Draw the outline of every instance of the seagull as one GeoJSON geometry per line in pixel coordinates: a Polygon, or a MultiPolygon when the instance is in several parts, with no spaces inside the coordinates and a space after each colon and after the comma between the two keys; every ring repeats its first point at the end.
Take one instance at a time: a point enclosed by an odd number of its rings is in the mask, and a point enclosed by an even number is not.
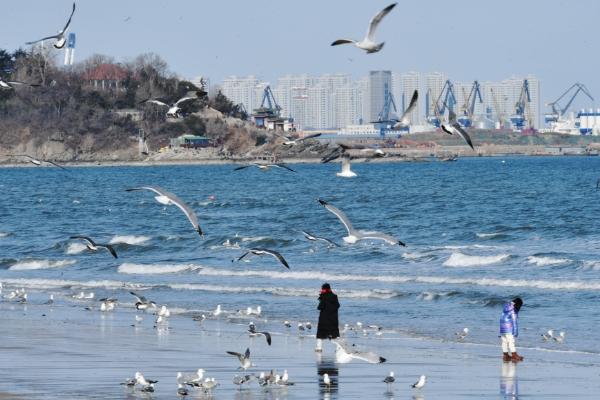
{"type": "Polygon", "coordinates": [[[103,248],[109,251],[112,256],[116,259],[118,257],[116,252],[112,246],[108,244],[98,244],[94,242],[91,238],[84,236],[71,236],[70,239],[81,239],[87,242],[87,248],[91,251],[98,251],[98,249],[103,248]]]}
{"type": "Polygon", "coordinates": [[[260,256],[265,255],[269,255],[276,258],[285,268],[290,269],[290,268],[287,262],[279,252],[267,249],[261,248],[251,248],[241,256],[237,259],[237,262],[241,260],[249,254],[251,254],[260,256]]]}
{"type": "Polygon", "coordinates": [[[312,323],[309,321],[310,322],[306,322],[305,325],[306,329],[308,329],[310,331],[312,328],[312,323]]]}
{"type": "Polygon", "coordinates": [[[253,365],[250,360],[250,350],[251,349],[247,348],[244,354],[242,354],[235,352],[231,351],[227,351],[226,353],[237,357],[239,361],[241,366],[238,368],[241,369],[246,370],[251,367],[253,366],[253,365]]]}
{"type": "Polygon", "coordinates": [[[118,300],[114,298],[103,298],[98,300],[101,302],[100,309],[100,311],[107,312],[113,311],[115,307],[118,300]]]}
{"type": "Polygon", "coordinates": [[[203,233],[200,227],[196,216],[193,210],[185,203],[174,194],[164,190],[160,187],[156,186],[144,186],[134,188],[126,189],[126,191],[149,190],[159,195],[154,197],[160,204],[167,205],[174,205],[183,211],[186,216],[191,223],[194,228],[199,234],[202,237],[204,237],[203,233]]]}
{"type": "Polygon", "coordinates": [[[333,42],[331,46],[346,44],[353,44],[360,49],[365,50],[367,54],[379,52],[383,47],[385,42],[377,43],[375,41],[375,33],[377,28],[379,24],[386,15],[395,7],[397,3],[393,3],[385,8],[372,18],[370,22],[366,37],[360,41],[349,39],[339,39],[333,42]]]}
{"type": "Polygon", "coordinates": [[[135,378],[136,384],[140,385],[144,387],[152,385],[158,382],[159,381],[155,380],[146,379],[141,372],[136,372],[135,374],[135,378]]]}
{"type": "Polygon", "coordinates": [[[188,96],[181,98],[174,103],[170,105],[158,99],[147,99],[140,102],[139,104],[144,103],[150,103],[155,104],[161,106],[165,106],[169,108],[166,114],[167,118],[180,118],[181,114],[181,109],[179,105],[187,101],[191,100],[195,100],[199,98],[196,94],[195,96],[188,96]]]}
{"type": "Polygon", "coordinates": [[[288,136],[278,135],[279,136],[285,139],[285,140],[282,144],[282,145],[287,146],[294,146],[300,143],[301,142],[321,136],[321,133],[315,133],[302,137],[303,138],[292,139],[294,138],[288,136]]]}
{"type": "Polygon", "coordinates": [[[244,383],[249,383],[255,377],[252,375],[242,375],[244,376],[235,375],[233,378],[233,384],[239,386],[239,390],[241,390],[244,383]]]}
{"type": "Polygon", "coordinates": [[[139,310],[145,310],[149,308],[149,307],[156,308],[156,303],[153,301],[149,301],[143,296],[141,296],[131,291],[130,290],[130,294],[134,296],[137,300],[135,304],[136,309],[139,310]]]}
{"type": "Polygon", "coordinates": [[[340,210],[322,199],[318,199],[318,202],[339,219],[346,228],[348,232],[348,236],[342,238],[347,243],[352,244],[357,242],[357,241],[370,239],[373,240],[382,240],[390,244],[395,245],[405,246],[405,244],[397,239],[386,234],[374,231],[363,231],[355,230],[346,215],[340,210]]]}
{"type": "Polygon", "coordinates": [[[222,314],[222,309],[220,303],[212,313],[213,316],[216,317],[222,314]]]}
{"type": "Polygon", "coordinates": [[[468,336],[469,332],[469,328],[465,327],[462,331],[454,333],[456,335],[458,340],[463,340],[468,336]]]}
{"type": "Polygon", "coordinates": [[[284,326],[287,328],[291,328],[291,323],[287,320],[284,321],[284,326]]]}
{"type": "Polygon", "coordinates": [[[50,294],[49,299],[43,304],[48,305],[50,305],[54,304],[54,295],[52,294],[50,294]]]}
{"type": "Polygon", "coordinates": [[[306,231],[301,231],[307,240],[312,241],[322,241],[328,243],[328,247],[339,247],[336,243],[326,238],[316,236],[306,231]]]}
{"type": "Polygon", "coordinates": [[[409,105],[398,120],[394,121],[374,121],[370,123],[377,123],[394,122],[394,125],[392,125],[392,130],[399,130],[403,128],[407,128],[411,122],[410,118],[412,113],[416,106],[418,101],[418,90],[415,90],[411,98],[409,105]]]}
{"type": "Polygon", "coordinates": [[[271,346],[272,339],[270,333],[265,331],[256,331],[255,323],[251,322],[250,322],[248,330],[250,336],[256,336],[260,335],[264,336],[266,340],[268,345],[271,346]]]}
{"type": "Polygon", "coordinates": [[[275,168],[284,169],[292,172],[296,172],[296,171],[292,169],[285,164],[281,163],[271,163],[267,164],[255,163],[251,163],[251,164],[240,166],[235,168],[234,171],[236,171],[251,167],[256,167],[260,169],[262,171],[266,171],[270,169],[271,167],[275,168]]]}
{"type": "MultiPolygon", "coordinates": [[[[187,384],[187,385],[196,387],[200,387],[203,381],[204,377],[205,370],[201,368],[197,370],[196,374],[193,378],[185,380],[184,381],[183,383],[187,384]]],[[[183,380],[183,374],[178,373],[177,377],[178,381],[183,380]]]]}
{"type": "Polygon", "coordinates": [[[562,331],[560,332],[559,332],[558,336],[553,336],[554,341],[556,341],[558,343],[563,343],[565,339],[565,333],[566,332],[562,331]]]}
{"type": "Polygon", "coordinates": [[[169,309],[164,305],[163,304],[159,310],[156,315],[157,315],[160,317],[166,318],[170,317],[171,313],[169,309]]]}
{"type": "Polygon", "coordinates": [[[389,375],[384,378],[383,382],[387,384],[388,390],[389,391],[391,390],[391,386],[395,381],[394,373],[392,370],[389,374],[389,375]]]}
{"type": "Polygon", "coordinates": [[[251,315],[260,316],[262,312],[262,310],[261,306],[257,306],[254,310],[253,308],[249,306],[246,310],[246,315],[251,315]]]}
{"type": "Polygon", "coordinates": [[[0,90],[9,90],[14,89],[15,84],[16,85],[24,85],[32,87],[38,87],[41,85],[37,84],[32,84],[20,81],[5,81],[4,79],[0,78],[0,90]]]}
{"type": "Polygon", "coordinates": [[[25,157],[29,159],[29,162],[35,165],[40,166],[44,163],[46,163],[52,165],[61,169],[66,170],[66,168],[52,161],[46,160],[37,159],[33,157],[26,154],[8,154],[8,156],[15,157],[25,157]]]}
{"type": "Polygon", "coordinates": [[[298,328],[299,332],[303,333],[305,332],[305,328],[303,324],[299,322],[298,324],[298,328]]]}
{"type": "Polygon", "coordinates": [[[324,373],[323,376],[323,384],[327,387],[327,391],[330,391],[331,387],[331,381],[329,376],[328,373],[324,373]]]}
{"type": "Polygon", "coordinates": [[[203,388],[205,393],[208,393],[212,391],[215,387],[219,385],[215,378],[208,378],[203,382],[202,387],[203,388]]]}
{"type": "Polygon", "coordinates": [[[548,330],[547,333],[541,334],[542,337],[544,341],[548,341],[554,338],[554,334],[553,330],[548,330]]]}
{"type": "Polygon", "coordinates": [[[348,345],[341,341],[337,340],[333,341],[336,346],[336,361],[339,363],[347,363],[355,359],[365,361],[369,363],[382,363],[386,361],[386,359],[372,352],[367,352],[351,349],[350,349],[348,345]]]}
{"type": "Polygon", "coordinates": [[[128,378],[123,382],[119,384],[122,385],[129,387],[134,387],[137,382],[136,378],[128,378]]]}
{"type": "Polygon", "coordinates": [[[425,375],[421,375],[419,379],[415,384],[411,385],[411,387],[416,389],[420,389],[424,387],[426,383],[426,377],[425,375]]]}
{"type": "MultiPolygon", "coordinates": [[[[443,120],[439,117],[441,129],[448,134],[453,135],[457,135],[463,138],[468,145],[469,145],[473,151],[474,147],[471,139],[467,132],[461,127],[456,120],[456,115],[453,110],[449,109],[448,123],[443,122],[443,120]]],[[[436,109],[436,115],[437,113],[437,107],[433,107],[436,109]]]]}
{"type": "Polygon", "coordinates": [[[290,386],[294,385],[294,383],[289,381],[289,377],[287,369],[286,370],[285,368],[284,373],[281,378],[279,384],[285,386],[290,386]]]}
{"type": "Polygon", "coordinates": [[[57,49],[62,49],[65,45],[67,41],[65,34],[69,27],[71,20],[76,8],[75,1],[73,4],[72,11],[66,24],[63,29],[59,31],[57,35],[48,36],[38,40],[30,42],[26,42],[27,45],[31,45],[39,42],[51,39],[55,39],[56,40],[53,46],[57,49]]]}

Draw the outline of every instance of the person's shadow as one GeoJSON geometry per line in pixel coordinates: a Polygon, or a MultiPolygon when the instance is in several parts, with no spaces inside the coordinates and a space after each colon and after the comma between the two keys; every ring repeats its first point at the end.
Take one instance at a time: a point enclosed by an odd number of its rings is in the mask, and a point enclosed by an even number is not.
{"type": "Polygon", "coordinates": [[[318,354],[317,359],[317,368],[319,391],[319,399],[328,399],[337,398],[339,370],[334,357],[329,357],[318,354]],[[327,386],[324,382],[324,374],[328,374],[330,382],[327,386]]]}
{"type": "Polygon", "coordinates": [[[504,399],[509,400],[518,400],[519,396],[519,392],[517,372],[517,367],[516,363],[510,362],[503,362],[502,365],[500,381],[500,393],[504,399]]]}

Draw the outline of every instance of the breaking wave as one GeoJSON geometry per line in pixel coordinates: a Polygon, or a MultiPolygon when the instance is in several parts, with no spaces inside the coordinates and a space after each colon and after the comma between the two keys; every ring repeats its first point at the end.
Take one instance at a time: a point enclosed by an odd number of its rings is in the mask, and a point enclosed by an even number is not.
{"type": "Polygon", "coordinates": [[[166,265],[154,264],[142,264],[124,263],[118,267],[118,272],[125,274],[147,274],[151,275],[156,274],[172,274],[191,271],[198,269],[201,266],[187,265],[165,264],[166,265]]]}
{"type": "Polygon", "coordinates": [[[58,268],[74,264],[77,261],[71,260],[28,260],[26,261],[20,261],[16,263],[9,267],[9,270],[36,270],[43,269],[58,268]]]}
{"type": "Polygon", "coordinates": [[[69,244],[66,250],[66,254],[71,255],[79,254],[87,250],[87,246],[85,245],[86,244],[73,242],[74,243],[69,243],[69,244]]]}
{"type": "Polygon", "coordinates": [[[541,256],[527,256],[527,263],[535,265],[539,267],[554,265],[559,265],[568,263],[573,261],[567,258],[556,258],[541,256]]]}
{"type": "Polygon", "coordinates": [[[117,235],[118,236],[114,236],[110,241],[109,244],[119,244],[138,245],[142,244],[150,240],[151,238],[147,236],[143,236],[125,235],[121,236],[117,235]]]}
{"type": "Polygon", "coordinates": [[[483,266],[498,263],[506,260],[511,256],[507,254],[503,254],[488,256],[473,256],[467,255],[460,253],[452,253],[450,257],[443,264],[444,266],[453,267],[468,267],[483,266]]]}

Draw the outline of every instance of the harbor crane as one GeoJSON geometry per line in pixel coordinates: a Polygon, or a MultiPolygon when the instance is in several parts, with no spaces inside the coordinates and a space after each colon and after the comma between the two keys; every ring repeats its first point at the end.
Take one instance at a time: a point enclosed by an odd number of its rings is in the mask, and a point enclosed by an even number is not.
{"type": "Polygon", "coordinates": [[[546,104],[547,107],[551,107],[552,112],[545,114],[545,122],[548,123],[557,122],[566,112],[572,104],[575,99],[579,93],[585,94],[590,100],[594,101],[594,99],[584,84],[579,83],[575,83],[570,87],[554,101],[546,104]],[[560,107],[559,102],[570,93],[572,93],[568,101],[564,107],[560,107]]]}
{"type": "Polygon", "coordinates": [[[263,91],[263,95],[261,105],[260,107],[254,110],[253,116],[255,123],[257,127],[266,127],[267,123],[267,120],[279,119],[281,110],[281,108],[276,101],[272,91],[268,84],[263,91]]]}
{"type": "Polygon", "coordinates": [[[499,129],[503,129],[505,120],[504,113],[502,109],[500,108],[498,100],[495,93],[494,92],[493,88],[490,88],[490,91],[495,111],[497,120],[498,120],[498,127],[499,129]]]}
{"type": "Polygon", "coordinates": [[[480,85],[478,81],[474,81],[474,82],[468,97],[464,88],[463,89],[463,97],[465,100],[461,110],[462,112],[457,121],[462,127],[467,128],[471,127],[473,123],[475,106],[478,98],[480,103],[484,103],[483,102],[480,89],[480,85]]]}
{"type": "Polygon", "coordinates": [[[515,105],[515,112],[510,119],[514,129],[518,131],[522,131],[530,126],[531,122],[528,118],[530,117],[529,106],[531,99],[529,89],[529,83],[527,79],[524,79],[522,84],[519,98],[515,105]]]}
{"type": "MultiPolygon", "coordinates": [[[[429,114],[427,118],[429,122],[437,128],[441,127],[440,126],[441,122],[437,115],[443,116],[447,109],[454,111],[454,106],[456,103],[456,96],[455,96],[452,82],[447,79],[436,101],[433,105],[434,110],[433,114],[429,114]]],[[[428,98],[431,94],[431,91],[428,92],[428,98]]]]}
{"type": "Polygon", "coordinates": [[[390,121],[392,126],[396,122],[392,117],[392,113],[397,113],[397,109],[394,98],[393,94],[386,83],[384,87],[384,103],[383,107],[381,111],[378,115],[378,119],[376,123],[379,129],[381,137],[385,137],[386,131],[390,130],[391,126],[389,125],[390,121]]]}

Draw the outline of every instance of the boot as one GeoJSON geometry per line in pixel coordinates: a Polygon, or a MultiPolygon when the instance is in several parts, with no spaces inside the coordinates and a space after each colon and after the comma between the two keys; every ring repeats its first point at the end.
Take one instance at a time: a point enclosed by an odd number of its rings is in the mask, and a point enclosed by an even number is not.
{"type": "Polygon", "coordinates": [[[508,355],[510,354],[506,352],[504,353],[503,354],[503,361],[506,362],[510,362],[512,359],[510,355],[508,355]]]}
{"type": "Polygon", "coordinates": [[[523,357],[518,355],[517,352],[513,352],[512,355],[511,360],[514,362],[520,362],[524,360],[524,358],[523,357]]]}

